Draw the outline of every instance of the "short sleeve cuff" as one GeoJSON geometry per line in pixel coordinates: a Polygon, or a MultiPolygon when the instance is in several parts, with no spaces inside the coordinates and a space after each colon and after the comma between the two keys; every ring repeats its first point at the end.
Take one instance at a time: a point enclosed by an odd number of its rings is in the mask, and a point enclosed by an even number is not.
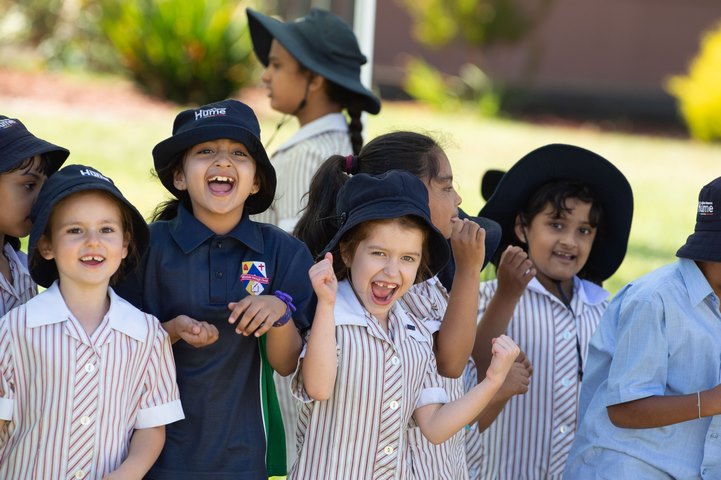
{"type": "Polygon", "coordinates": [[[430,332],[432,334],[434,334],[440,330],[441,326],[441,321],[437,320],[427,320],[423,322],[424,324],[430,332]]]}
{"type": "Polygon", "coordinates": [[[150,428],[162,425],[166,425],[185,418],[180,399],[168,403],[143,409],[141,409],[138,413],[134,427],[136,429],[150,428]]]}
{"type": "Polygon", "coordinates": [[[427,405],[434,404],[443,404],[448,403],[449,399],[446,391],[442,388],[435,387],[433,388],[424,388],[421,392],[420,396],[416,404],[416,408],[420,408],[427,405]]]}
{"type": "Polygon", "coordinates": [[[632,390],[625,389],[622,391],[615,391],[617,392],[608,391],[605,398],[606,407],[629,402],[653,396],[664,396],[664,391],[658,389],[632,390]]]}
{"type": "Polygon", "coordinates": [[[4,420],[8,421],[12,420],[12,416],[14,407],[14,400],[6,398],[0,398],[0,420],[4,420]]]}

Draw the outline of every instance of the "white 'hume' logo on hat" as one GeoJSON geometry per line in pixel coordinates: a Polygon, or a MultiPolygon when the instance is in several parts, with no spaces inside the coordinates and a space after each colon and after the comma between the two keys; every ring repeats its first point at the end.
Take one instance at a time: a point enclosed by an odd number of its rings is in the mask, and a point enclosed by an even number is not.
{"type": "Polygon", "coordinates": [[[3,128],[8,128],[16,124],[17,123],[16,120],[12,119],[4,119],[0,120],[0,128],[5,129],[3,128]]]}
{"type": "Polygon", "coordinates": [[[714,207],[713,202],[707,201],[699,201],[698,206],[698,215],[705,216],[712,216],[714,212],[714,207]]]}
{"type": "Polygon", "coordinates": [[[222,115],[226,115],[226,107],[216,107],[218,108],[202,109],[195,111],[195,119],[197,120],[209,117],[222,115]]]}
{"type": "Polygon", "coordinates": [[[112,184],[111,180],[98,172],[90,169],[83,169],[85,170],[80,170],[79,173],[84,176],[90,176],[98,178],[106,181],[112,184]]]}

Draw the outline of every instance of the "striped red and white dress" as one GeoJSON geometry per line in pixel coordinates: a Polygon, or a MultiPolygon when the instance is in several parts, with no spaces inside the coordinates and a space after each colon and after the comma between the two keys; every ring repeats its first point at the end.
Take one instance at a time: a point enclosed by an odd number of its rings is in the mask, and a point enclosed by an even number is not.
{"type": "Polygon", "coordinates": [[[410,477],[407,453],[408,442],[406,437],[413,412],[416,408],[430,404],[447,402],[446,392],[436,383],[432,368],[432,339],[429,331],[396,303],[389,314],[388,333],[361,306],[347,281],[339,282],[335,311],[338,370],[333,396],[328,401],[313,401],[304,390],[302,360],[292,380],[293,393],[303,403],[300,410],[297,434],[299,448],[297,461],[288,474],[289,479],[401,479],[410,477]]]}
{"type": "Polygon", "coordinates": [[[0,479],[98,479],[117,468],[127,456],[130,439],[134,430],[164,425],[184,418],[175,377],[175,369],[169,338],[155,317],[143,313],[110,291],[110,309],[99,327],[89,336],[65,305],[56,282],[46,291],[8,313],[0,322],[0,419],[10,420],[0,433],[0,479]]]}
{"type": "MultiPolygon", "coordinates": [[[[533,365],[534,373],[527,393],[513,397],[496,420],[481,436],[482,448],[480,454],[480,478],[518,480],[529,479],[560,479],[576,430],[580,385],[578,344],[581,357],[585,361],[589,342],[607,306],[608,292],[595,284],[575,278],[574,291],[570,309],[547,291],[534,277],[518,302],[506,333],[516,341],[533,365]]],[[[497,288],[497,280],[481,284],[482,311],[486,308],[497,288]]]]}
{"type": "MultiPolygon", "coordinates": [[[[465,439],[468,428],[460,431],[445,442],[435,445],[428,441],[423,435],[419,427],[415,426],[408,430],[409,451],[413,477],[417,479],[438,480],[462,480],[468,478],[468,469],[466,461],[465,439]]],[[[433,334],[438,331],[446,311],[448,302],[448,293],[445,288],[437,278],[433,277],[427,281],[414,285],[399,301],[402,307],[424,323],[433,334]]],[[[438,375],[434,357],[433,362],[437,377],[437,381],[448,393],[449,401],[455,401],[465,393],[463,378],[449,378],[438,375]]]]}
{"type": "Polygon", "coordinates": [[[27,268],[27,257],[25,253],[15,251],[7,242],[3,247],[3,253],[7,259],[9,264],[12,277],[10,281],[0,274],[0,317],[4,315],[13,308],[23,304],[32,298],[37,295],[37,287],[35,283],[32,279],[27,268]]]}

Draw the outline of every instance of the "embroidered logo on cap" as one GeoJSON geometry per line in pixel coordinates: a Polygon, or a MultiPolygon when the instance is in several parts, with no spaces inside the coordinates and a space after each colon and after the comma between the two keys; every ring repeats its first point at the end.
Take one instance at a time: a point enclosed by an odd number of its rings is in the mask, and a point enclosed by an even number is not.
{"type": "Polygon", "coordinates": [[[8,128],[16,124],[17,122],[16,120],[12,119],[4,119],[0,120],[0,128],[8,128]]]}
{"type": "Polygon", "coordinates": [[[209,117],[226,115],[226,107],[215,107],[217,108],[204,109],[200,109],[195,112],[195,119],[197,120],[209,117]]]}
{"type": "Polygon", "coordinates": [[[713,215],[714,211],[714,209],[713,202],[705,201],[699,201],[698,206],[698,214],[704,216],[709,216],[713,215]]]}
{"type": "Polygon", "coordinates": [[[84,176],[90,176],[101,179],[110,183],[112,183],[111,180],[100,173],[96,171],[89,169],[85,168],[87,169],[81,170],[80,169],[79,173],[84,176]]]}
{"type": "Polygon", "coordinates": [[[252,295],[260,295],[269,283],[269,280],[267,276],[265,262],[255,261],[244,261],[242,264],[242,274],[240,278],[243,288],[252,295]]]}

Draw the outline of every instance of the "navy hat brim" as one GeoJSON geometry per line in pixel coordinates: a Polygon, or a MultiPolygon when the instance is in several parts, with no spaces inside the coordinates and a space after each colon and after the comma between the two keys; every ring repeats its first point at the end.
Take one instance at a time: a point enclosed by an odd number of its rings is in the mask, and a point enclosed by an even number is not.
{"type": "Polygon", "coordinates": [[[381,104],[379,99],[361,83],[359,76],[351,75],[340,72],[338,66],[328,61],[322,61],[312,53],[316,47],[309,43],[307,38],[300,34],[293,22],[285,23],[256,11],[247,8],[248,25],[254,50],[261,63],[267,67],[269,63],[269,52],[274,38],[304,67],[334,83],[362,97],[362,109],[372,114],[380,113],[381,104]]]}
{"type": "Polygon", "coordinates": [[[3,134],[0,138],[0,148],[3,152],[0,156],[0,172],[5,172],[14,169],[26,159],[39,155],[44,156],[48,163],[46,172],[48,176],[56,172],[68,157],[70,152],[64,148],[37,137],[27,130],[24,124],[17,119],[12,119],[5,116],[0,116],[0,120],[5,122],[6,127],[0,130],[3,134]]]}
{"type": "Polygon", "coordinates": [[[200,125],[178,133],[162,141],[155,146],[152,152],[155,169],[162,184],[167,190],[177,198],[182,194],[175,186],[173,175],[167,168],[177,157],[193,146],[204,142],[222,138],[234,140],[246,146],[256,163],[256,168],[262,172],[266,180],[266,187],[247,198],[244,207],[249,214],[261,213],[269,208],[274,199],[277,182],[276,174],[265,149],[256,135],[252,132],[236,124],[223,124],[211,122],[205,125],[200,125]]]}
{"type": "Polygon", "coordinates": [[[686,243],[676,252],[676,256],[680,258],[684,258],[697,261],[721,263],[721,249],[719,246],[721,235],[719,232],[707,231],[696,231],[688,237],[686,243]]]}
{"type": "Polygon", "coordinates": [[[62,174],[66,169],[70,172],[88,168],[81,165],[68,165],[57,174],[46,181],[31,212],[32,225],[28,247],[29,260],[29,268],[31,276],[38,285],[47,288],[59,277],[55,261],[43,258],[37,250],[37,244],[47,226],[54,207],[62,200],[74,194],[85,191],[101,191],[108,192],[127,206],[131,214],[133,226],[133,241],[138,254],[137,258],[128,257],[124,260],[123,267],[124,271],[131,271],[136,265],[137,261],[147,248],[149,240],[149,232],[147,224],[134,205],[127,200],[116,186],[110,181],[87,179],[89,181],[79,181],[67,180],[62,174]]]}
{"type": "Polygon", "coordinates": [[[633,193],[628,180],[614,165],[600,155],[580,147],[562,144],[551,144],[539,148],[527,154],[503,175],[486,205],[479,211],[479,216],[485,216],[499,223],[502,230],[502,237],[498,249],[502,251],[510,244],[518,244],[515,233],[515,220],[533,194],[544,185],[552,181],[566,179],[582,182],[590,187],[601,203],[603,212],[603,228],[599,230],[586,264],[578,274],[598,282],[608,279],[620,266],[626,254],[633,213],[633,193]]]}

